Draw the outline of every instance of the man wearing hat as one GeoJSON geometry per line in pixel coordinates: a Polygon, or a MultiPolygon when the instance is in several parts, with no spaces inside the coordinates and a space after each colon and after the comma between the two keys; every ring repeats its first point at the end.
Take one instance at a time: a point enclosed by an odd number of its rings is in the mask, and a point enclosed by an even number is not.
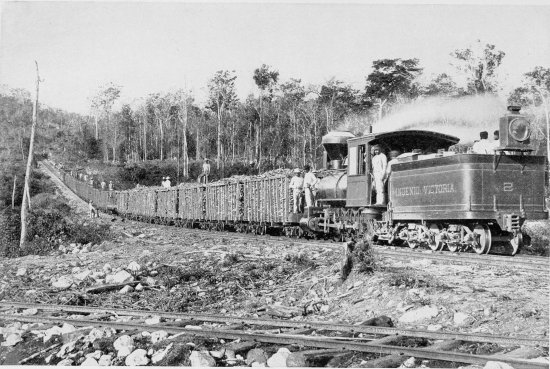
{"type": "Polygon", "coordinates": [[[376,193],[376,205],[385,205],[384,181],[386,176],[387,162],[387,158],[385,154],[381,151],[380,145],[374,145],[372,148],[372,173],[374,180],[374,186],[376,193]]]}
{"type": "Polygon", "coordinates": [[[296,168],[293,171],[294,175],[291,180],[289,186],[293,191],[293,212],[298,214],[298,211],[301,207],[301,197],[304,183],[304,179],[301,177],[301,173],[300,169],[296,168]]]}
{"type": "Polygon", "coordinates": [[[166,177],[166,181],[165,179],[163,186],[166,188],[170,188],[171,186],[171,184],[170,177],[166,177]]]}
{"type": "Polygon", "coordinates": [[[304,166],[304,170],[306,173],[304,177],[304,184],[305,192],[306,206],[311,208],[314,204],[314,198],[316,193],[317,187],[319,180],[312,171],[310,166],[311,165],[307,164],[304,166]]]}

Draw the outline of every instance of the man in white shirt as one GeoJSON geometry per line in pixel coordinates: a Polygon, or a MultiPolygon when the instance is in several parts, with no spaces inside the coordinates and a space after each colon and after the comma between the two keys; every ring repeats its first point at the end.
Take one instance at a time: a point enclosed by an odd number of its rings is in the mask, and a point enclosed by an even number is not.
{"type": "Polygon", "coordinates": [[[171,186],[171,184],[170,177],[166,177],[166,179],[163,184],[164,187],[166,188],[170,188],[171,186]]]}
{"type": "Polygon", "coordinates": [[[319,181],[319,179],[312,173],[310,165],[306,164],[304,167],[304,170],[306,173],[304,177],[304,184],[305,192],[306,206],[309,207],[313,206],[314,202],[314,195],[316,191],[316,187],[319,181]]]}
{"type": "Polygon", "coordinates": [[[374,186],[376,193],[376,205],[385,205],[384,181],[386,177],[387,161],[387,157],[381,150],[380,145],[374,145],[372,149],[373,156],[372,159],[372,172],[374,180],[374,186]]]}
{"type": "Polygon", "coordinates": [[[484,131],[480,132],[480,140],[474,143],[472,147],[472,149],[473,153],[480,154],[493,154],[494,152],[493,146],[488,140],[488,133],[487,131],[484,131]]]}
{"type": "Polygon", "coordinates": [[[304,178],[302,178],[300,169],[296,168],[294,171],[294,175],[291,180],[289,186],[293,191],[293,212],[297,214],[300,208],[301,208],[300,203],[303,188],[304,184],[304,178]]]}

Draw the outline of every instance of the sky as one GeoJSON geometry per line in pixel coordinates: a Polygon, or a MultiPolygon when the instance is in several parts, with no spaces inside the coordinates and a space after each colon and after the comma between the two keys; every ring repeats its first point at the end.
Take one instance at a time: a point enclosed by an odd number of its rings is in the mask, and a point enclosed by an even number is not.
{"type": "Polygon", "coordinates": [[[0,84],[33,91],[36,78],[34,60],[38,62],[42,82],[40,86],[40,101],[50,106],[84,114],[89,112],[89,98],[103,85],[109,82],[122,86],[121,103],[133,103],[151,93],[172,91],[181,88],[192,91],[199,103],[206,101],[208,80],[219,70],[234,70],[237,76],[236,87],[240,99],[257,92],[252,76],[255,69],[265,63],[280,72],[280,82],[297,77],[305,84],[322,84],[334,77],[362,90],[374,60],[385,58],[418,58],[426,76],[452,71],[450,54],[453,50],[467,48],[478,40],[495,45],[506,53],[501,69],[505,87],[511,88],[520,82],[522,74],[539,65],[550,67],[550,5],[533,2],[528,5],[485,3],[455,4],[378,4],[358,1],[345,3],[324,2],[216,3],[178,2],[99,2],[7,1],[0,4],[0,84]]]}

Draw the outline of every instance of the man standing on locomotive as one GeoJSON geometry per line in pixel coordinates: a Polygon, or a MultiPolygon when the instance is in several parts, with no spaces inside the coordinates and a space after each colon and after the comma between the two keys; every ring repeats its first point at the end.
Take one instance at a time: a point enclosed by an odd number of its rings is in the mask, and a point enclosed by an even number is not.
{"type": "Polygon", "coordinates": [[[303,188],[304,182],[304,178],[302,178],[300,169],[296,168],[294,171],[294,175],[291,180],[289,186],[293,191],[293,212],[297,214],[302,207],[301,204],[301,199],[303,188]]]}
{"type": "Polygon", "coordinates": [[[306,207],[312,207],[314,203],[314,191],[316,191],[316,187],[319,181],[319,179],[315,176],[311,170],[311,165],[307,164],[303,167],[306,173],[304,177],[304,185],[305,191],[306,207]]]}
{"type": "Polygon", "coordinates": [[[372,149],[373,156],[372,159],[372,173],[374,180],[374,186],[376,193],[376,205],[385,205],[384,183],[386,176],[387,163],[387,159],[386,154],[382,153],[381,149],[379,145],[374,145],[372,149]]]}
{"type": "Polygon", "coordinates": [[[492,144],[489,142],[488,137],[488,133],[487,131],[483,131],[481,132],[480,133],[480,140],[476,142],[473,144],[472,149],[473,153],[480,154],[493,154],[494,152],[492,144]]]}

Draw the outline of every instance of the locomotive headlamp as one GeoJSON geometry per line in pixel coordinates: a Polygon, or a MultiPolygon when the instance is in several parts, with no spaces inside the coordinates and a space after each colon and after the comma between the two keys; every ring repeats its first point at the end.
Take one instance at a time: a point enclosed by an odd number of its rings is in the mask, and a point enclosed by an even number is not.
{"type": "Polygon", "coordinates": [[[509,132],[512,138],[520,142],[527,140],[530,136],[530,126],[528,121],[522,117],[514,119],[510,122],[509,127],[509,132]]]}
{"type": "Polygon", "coordinates": [[[500,133],[499,146],[496,150],[508,151],[510,152],[515,151],[524,152],[533,151],[534,148],[530,141],[531,131],[530,123],[524,116],[520,114],[520,107],[514,106],[510,106],[508,109],[509,113],[500,119],[499,131],[500,133]]]}

